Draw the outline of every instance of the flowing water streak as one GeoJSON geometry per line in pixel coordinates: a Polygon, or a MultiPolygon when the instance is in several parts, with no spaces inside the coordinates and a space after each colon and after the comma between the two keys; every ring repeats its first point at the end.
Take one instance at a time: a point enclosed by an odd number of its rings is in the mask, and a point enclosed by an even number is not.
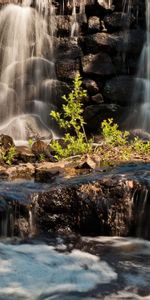
{"type": "MultiPolygon", "coordinates": [[[[7,6],[0,11],[0,63],[0,103],[1,107],[0,116],[1,123],[0,132],[9,134],[10,128],[6,126],[16,117],[18,120],[18,124],[12,124],[11,132],[14,139],[29,139],[28,128],[24,128],[20,116],[23,114],[29,113],[28,107],[31,102],[35,100],[39,100],[38,97],[40,86],[43,80],[55,78],[54,63],[52,62],[53,58],[53,38],[55,30],[55,26],[54,17],[55,11],[53,6],[51,0],[38,0],[36,4],[36,9],[29,7],[30,1],[25,0],[21,6],[11,4],[7,6]]],[[[40,132],[42,125],[39,128],[38,123],[35,129],[40,132]]],[[[39,119],[41,118],[44,123],[46,118],[42,118],[39,111],[39,119]]],[[[30,110],[30,114],[36,114],[35,110],[30,110]]],[[[41,100],[45,102],[44,96],[41,100]]],[[[47,105],[47,115],[49,110],[47,105]]]]}
{"type": "Polygon", "coordinates": [[[76,37],[74,36],[78,36],[79,29],[79,25],[77,19],[76,4],[76,0],[73,0],[72,16],[72,20],[71,33],[71,38],[76,37]]]}
{"type": "Polygon", "coordinates": [[[138,110],[138,118],[135,125],[149,132],[150,130],[150,1],[146,0],[146,25],[147,27],[146,38],[140,58],[138,70],[137,77],[135,84],[134,93],[134,98],[135,104],[137,107],[138,99],[138,95],[140,95],[140,102],[142,102],[139,109],[138,110]],[[141,93],[141,89],[142,91],[142,96],[141,93]]]}

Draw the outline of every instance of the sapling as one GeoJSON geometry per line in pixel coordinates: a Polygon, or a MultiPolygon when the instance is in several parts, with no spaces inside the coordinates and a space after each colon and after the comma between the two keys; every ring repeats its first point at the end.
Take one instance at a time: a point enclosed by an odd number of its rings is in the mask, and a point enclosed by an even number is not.
{"type": "Polygon", "coordinates": [[[63,95],[64,104],[62,106],[62,112],[54,111],[51,112],[50,115],[53,119],[55,119],[58,124],[61,128],[65,130],[65,133],[63,139],[65,146],[66,147],[62,147],[58,140],[56,141],[52,141],[51,146],[52,150],[56,153],[55,157],[57,158],[68,157],[74,155],[82,154],[90,152],[92,148],[92,140],[88,140],[85,132],[84,125],[86,124],[83,117],[83,102],[87,95],[87,91],[82,88],[82,80],[79,73],[77,73],[74,80],[73,85],[73,90],[67,95],[69,96],[63,95]],[[73,134],[69,133],[73,131],[73,134]]]}

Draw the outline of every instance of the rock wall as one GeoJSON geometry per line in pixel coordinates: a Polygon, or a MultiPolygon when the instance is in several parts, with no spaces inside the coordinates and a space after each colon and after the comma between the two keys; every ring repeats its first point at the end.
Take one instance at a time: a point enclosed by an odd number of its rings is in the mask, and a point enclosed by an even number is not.
{"type": "MultiPolygon", "coordinates": [[[[82,1],[76,1],[76,21],[79,25],[78,32],[74,32],[74,36],[70,38],[73,25],[74,25],[74,17],[72,14],[72,3],[68,6],[66,0],[64,8],[64,14],[62,14],[62,5],[63,1],[57,1],[56,31],[55,48],[56,70],[57,78],[65,82],[70,83],[74,76],[75,72],[79,70],[83,78],[83,85],[88,91],[88,98],[85,104],[85,109],[84,116],[87,123],[87,127],[89,131],[96,131],[99,127],[100,122],[104,119],[111,116],[118,122],[124,120],[133,105],[133,97],[134,85],[137,72],[139,59],[145,38],[145,0],[139,0],[128,1],[114,0],[111,6],[106,5],[109,1],[92,1],[86,1],[85,9],[85,13],[79,12],[79,4],[82,1]]],[[[140,104],[142,95],[142,86],[141,93],[138,98],[140,104]]]]}

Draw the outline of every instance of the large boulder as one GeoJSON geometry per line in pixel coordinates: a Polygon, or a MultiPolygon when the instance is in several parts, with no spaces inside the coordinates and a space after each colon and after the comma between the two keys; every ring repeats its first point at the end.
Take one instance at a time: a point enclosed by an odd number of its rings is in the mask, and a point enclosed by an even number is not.
{"type": "Polygon", "coordinates": [[[2,147],[5,151],[9,150],[13,145],[14,147],[14,142],[11,136],[2,134],[0,136],[0,147],[2,147]]]}
{"type": "Polygon", "coordinates": [[[101,27],[101,22],[99,17],[93,16],[89,18],[88,21],[88,32],[91,33],[95,33],[100,31],[101,27]]]}
{"type": "Polygon", "coordinates": [[[90,53],[95,54],[99,53],[101,51],[112,54],[117,52],[118,46],[121,47],[118,45],[122,44],[122,36],[120,33],[116,33],[110,34],[106,32],[100,32],[90,35],[83,36],[79,38],[79,44],[83,50],[84,53],[86,54],[90,53]]]}
{"type": "Polygon", "coordinates": [[[8,85],[0,82],[0,117],[1,123],[6,121],[7,120],[13,115],[17,113],[18,109],[19,100],[16,93],[13,88],[8,87],[8,85]]]}
{"type": "Polygon", "coordinates": [[[55,78],[55,67],[53,62],[48,60],[44,58],[38,57],[32,57],[28,59],[27,58],[26,65],[26,73],[28,78],[30,78],[30,82],[37,83],[37,82],[47,78],[55,78]]]}
{"type": "Polygon", "coordinates": [[[86,74],[93,76],[109,76],[113,74],[114,74],[114,68],[111,59],[107,53],[101,52],[95,55],[91,54],[84,56],[84,57],[82,61],[83,65],[83,72],[86,74]]]}
{"type": "Polygon", "coordinates": [[[42,81],[39,88],[39,92],[38,99],[39,99],[48,103],[52,105],[54,105],[58,108],[60,108],[61,107],[63,102],[62,100],[62,96],[70,91],[70,88],[68,84],[64,82],[57,80],[49,79],[47,79],[42,81]]]}
{"type": "Polygon", "coordinates": [[[115,12],[109,15],[105,16],[104,21],[105,26],[108,32],[113,32],[128,28],[131,26],[134,20],[134,17],[132,15],[125,13],[119,12],[115,12]]]}
{"type": "Polygon", "coordinates": [[[0,134],[4,132],[5,132],[6,135],[10,135],[15,140],[20,140],[24,141],[30,139],[28,138],[38,139],[42,138],[51,139],[52,137],[52,133],[50,129],[43,121],[40,117],[41,116],[37,116],[29,114],[25,114],[23,115],[17,116],[11,119],[9,123],[4,127],[0,129],[0,134]]]}
{"type": "Polygon", "coordinates": [[[88,131],[95,132],[100,131],[101,127],[101,122],[105,119],[112,117],[114,118],[114,120],[118,119],[122,111],[120,107],[118,105],[112,104],[105,104],[101,103],[103,104],[91,105],[90,105],[85,108],[84,115],[84,119],[86,123],[86,127],[88,131]]]}
{"type": "Polygon", "coordinates": [[[68,15],[57,15],[55,18],[56,26],[57,36],[65,36],[63,35],[70,36],[71,34],[71,28],[72,16],[68,15]]]}
{"type": "Polygon", "coordinates": [[[92,96],[98,93],[99,92],[99,88],[97,84],[94,80],[90,79],[84,79],[83,82],[83,86],[87,91],[90,96],[92,96]]]}
{"type": "MultiPolygon", "coordinates": [[[[119,104],[122,106],[124,106],[133,105],[134,99],[135,101],[134,94],[134,89],[136,89],[136,82],[137,82],[134,77],[130,76],[118,76],[107,81],[104,88],[103,92],[103,96],[105,97],[108,102],[119,104]]],[[[142,81],[138,81],[138,89],[139,93],[136,100],[137,102],[141,102],[143,98],[143,92],[144,86],[142,81]],[[140,85],[140,89],[139,87],[140,85]]]]}
{"type": "Polygon", "coordinates": [[[136,54],[140,55],[145,39],[145,33],[143,30],[139,29],[133,29],[131,30],[127,30],[116,32],[111,34],[106,32],[99,32],[92,35],[88,35],[80,37],[78,42],[81,47],[82,48],[84,53],[86,54],[90,53],[95,54],[101,51],[107,52],[108,53],[112,56],[117,53],[121,53],[125,54],[126,53],[134,55],[136,54]]]}
{"type": "Polygon", "coordinates": [[[62,60],[62,57],[61,59],[57,59],[56,64],[56,74],[58,79],[61,80],[68,80],[72,81],[74,78],[77,71],[80,71],[81,67],[80,61],[79,59],[75,59],[65,58],[62,60]]]}

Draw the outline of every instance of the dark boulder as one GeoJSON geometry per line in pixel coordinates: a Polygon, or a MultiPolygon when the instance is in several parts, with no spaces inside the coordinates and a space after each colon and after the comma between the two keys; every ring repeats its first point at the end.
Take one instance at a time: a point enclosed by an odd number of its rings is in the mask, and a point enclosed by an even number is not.
{"type": "Polygon", "coordinates": [[[94,80],[90,79],[84,79],[83,82],[83,86],[87,91],[90,96],[92,96],[98,93],[99,92],[99,88],[97,84],[94,80]]]}
{"type": "Polygon", "coordinates": [[[100,31],[101,27],[101,22],[99,17],[93,16],[89,18],[88,21],[88,32],[91,33],[95,33],[100,31]]]}
{"type": "Polygon", "coordinates": [[[120,12],[115,12],[109,15],[105,16],[104,21],[105,26],[108,32],[113,32],[121,30],[130,28],[131,25],[134,21],[135,20],[133,16],[129,14],[120,12]]]}
{"type": "Polygon", "coordinates": [[[120,33],[116,33],[110,34],[106,32],[98,32],[98,33],[90,35],[88,35],[80,37],[78,41],[80,46],[83,50],[84,53],[87,54],[89,53],[96,54],[101,51],[108,53],[112,55],[118,51],[118,46],[119,48],[122,44],[122,34],[120,33]]]}
{"type": "Polygon", "coordinates": [[[96,77],[100,76],[100,77],[113,75],[114,73],[114,67],[112,63],[111,59],[107,53],[101,52],[95,55],[91,54],[84,56],[84,57],[82,61],[83,67],[83,72],[88,75],[96,77]]]}
{"type": "Polygon", "coordinates": [[[99,104],[95,105],[90,105],[85,108],[84,115],[84,119],[86,123],[86,129],[87,127],[88,131],[92,131],[96,132],[101,130],[101,122],[105,119],[109,119],[107,118],[113,117],[115,121],[118,117],[119,117],[122,111],[122,110],[118,105],[112,104],[99,104]]]}
{"type": "Polygon", "coordinates": [[[9,150],[13,145],[14,147],[14,143],[12,137],[11,137],[7,135],[1,134],[0,137],[0,147],[4,149],[5,151],[9,150]]]}
{"type": "MultiPolygon", "coordinates": [[[[134,98],[133,96],[134,90],[136,87],[136,83],[135,78],[134,78],[130,76],[119,76],[115,78],[113,78],[107,81],[103,91],[103,95],[106,99],[108,101],[112,103],[112,102],[124,106],[132,105],[134,102],[134,98]]],[[[144,85],[143,86],[142,82],[143,81],[139,82],[141,88],[140,92],[138,96],[139,100],[138,99],[136,100],[141,101],[142,98],[144,85]]]]}

